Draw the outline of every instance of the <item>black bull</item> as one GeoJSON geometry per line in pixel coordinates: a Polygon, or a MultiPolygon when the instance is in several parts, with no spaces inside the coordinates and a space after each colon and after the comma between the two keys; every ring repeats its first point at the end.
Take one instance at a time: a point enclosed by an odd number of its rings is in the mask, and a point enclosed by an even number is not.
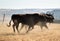
{"type": "MultiPolygon", "coordinates": [[[[11,22],[12,20],[14,24],[13,25],[13,30],[15,33],[15,27],[16,29],[19,33],[18,29],[19,23],[22,23],[23,24],[21,28],[22,30],[23,26],[24,25],[28,25],[29,27],[27,31],[28,32],[32,26],[32,29],[35,27],[33,26],[39,22],[44,23],[42,25],[44,24],[45,27],[48,28],[46,24],[47,22],[52,23],[54,19],[53,15],[49,14],[39,14],[41,15],[37,14],[27,14],[23,15],[19,14],[13,14],[10,21],[8,26],[12,25],[11,24],[11,22]]],[[[40,27],[42,28],[42,26],[40,27]]]]}

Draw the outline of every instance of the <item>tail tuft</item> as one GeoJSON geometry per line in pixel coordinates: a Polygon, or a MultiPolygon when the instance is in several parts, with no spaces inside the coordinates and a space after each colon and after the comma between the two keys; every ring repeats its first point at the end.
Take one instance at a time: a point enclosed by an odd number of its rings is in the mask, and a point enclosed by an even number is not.
{"type": "Polygon", "coordinates": [[[7,23],[8,28],[9,27],[11,26],[11,19],[8,25],[7,23]]]}

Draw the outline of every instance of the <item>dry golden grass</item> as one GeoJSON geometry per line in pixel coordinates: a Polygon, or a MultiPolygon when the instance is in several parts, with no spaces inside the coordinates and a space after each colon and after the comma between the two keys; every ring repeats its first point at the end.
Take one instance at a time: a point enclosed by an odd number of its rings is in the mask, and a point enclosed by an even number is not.
{"type": "MultiPolygon", "coordinates": [[[[35,26],[35,28],[27,34],[23,33],[25,32],[24,29],[20,32],[22,33],[16,33],[18,32],[14,33],[14,31],[13,33],[12,26],[11,27],[7,27],[5,23],[3,24],[0,23],[0,41],[60,41],[60,24],[52,23],[54,24],[48,24],[48,28],[50,29],[46,29],[45,27],[41,30],[42,29],[38,26],[35,26]]],[[[20,27],[20,26],[19,25],[19,27],[20,27]]]]}

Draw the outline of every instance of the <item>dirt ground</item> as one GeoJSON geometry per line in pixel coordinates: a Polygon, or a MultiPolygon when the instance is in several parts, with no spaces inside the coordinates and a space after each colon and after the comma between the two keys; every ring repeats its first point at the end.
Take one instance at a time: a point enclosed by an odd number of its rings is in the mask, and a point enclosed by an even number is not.
{"type": "MultiPolygon", "coordinates": [[[[26,34],[25,32],[26,32],[25,28],[24,27],[20,33],[15,32],[17,33],[14,33],[12,27],[11,25],[11,27],[7,27],[6,24],[7,23],[1,24],[0,22],[0,41],[60,41],[60,24],[55,23],[51,24],[47,24],[47,25],[49,29],[46,29],[44,26],[42,30],[41,30],[40,26],[38,26],[36,25],[33,30],[26,34]]],[[[20,26],[19,25],[19,27],[20,27],[20,26]]]]}

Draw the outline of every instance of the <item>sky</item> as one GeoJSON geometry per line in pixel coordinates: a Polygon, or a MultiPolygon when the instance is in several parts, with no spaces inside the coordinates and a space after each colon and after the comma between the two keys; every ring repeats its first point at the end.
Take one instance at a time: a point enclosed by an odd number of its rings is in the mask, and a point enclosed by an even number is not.
{"type": "Polygon", "coordinates": [[[56,8],[60,8],[60,0],[0,0],[0,9],[30,9],[34,8],[37,9],[37,8],[41,9],[45,9],[56,8]]]}

